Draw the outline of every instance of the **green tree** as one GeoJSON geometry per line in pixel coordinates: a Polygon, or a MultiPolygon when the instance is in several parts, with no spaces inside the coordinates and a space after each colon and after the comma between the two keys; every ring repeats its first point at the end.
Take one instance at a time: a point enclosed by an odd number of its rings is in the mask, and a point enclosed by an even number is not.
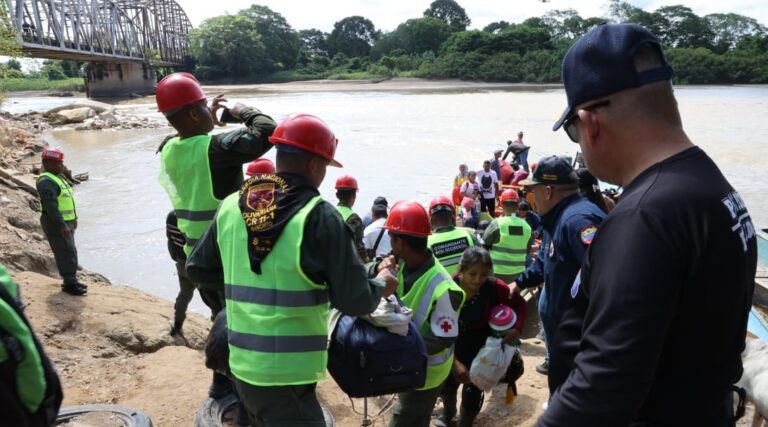
{"type": "Polygon", "coordinates": [[[21,55],[21,47],[17,37],[16,31],[9,18],[8,7],[9,2],[0,2],[0,54],[6,56],[17,57],[21,55]]]}
{"type": "Polygon", "coordinates": [[[484,27],[482,31],[493,34],[496,34],[510,26],[510,23],[504,20],[493,22],[484,27]]]}
{"type": "Polygon", "coordinates": [[[254,75],[265,74],[273,70],[267,55],[267,49],[264,44],[255,21],[249,17],[241,14],[210,18],[202,22],[200,26],[190,32],[191,49],[198,62],[197,71],[201,73],[201,78],[239,78],[254,75]]]}
{"type": "Polygon", "coordinates": [[[608,17],[615,23],[634,23],[642,26],[648,29],[655,35],[660,36],[665,28],[669,25],[668,20],[663,16],[657,13],[651,13],[643,10],[627,2],[618,0],[609,0],[607,9],[608,17]]]}
{"type": "Polygon", "coordinates": [[[713,50],[717,53],[722,53],[735,47],[738,41],[748,36],[754,36],[766,33],[766,27],[759,23],[756,19],[733,13],[722,14],[718,13],[704,16],[713,32],[713,50]]]}
{"type": "Polygon", "coordinates": [[[435,18],[440,20],[451,26],[456,31],[464,31],[470,25],[471,21],[464,8],[459,5],[455,0],[435,0],[430,4],[429,8],[424,11],[423,16],[430,18],[435,18]]]}
{"type": "Polygon", "coordinates": [[[64,71],[61,64],[62,61],[50,60],[45,60],[41,69],[40,74],[49,80],[62,80],[68,78],[64,71]]]}
{"type": "Polygon", "coordinates": [[[6,64],[9,69],[13,69],[19,71],[21,71],[22,67],[20,61],[14,58],[12,58],[8,60],[7,64],[6,64]]]}
{"type": "Polygon", "coordinates": [[[273,71],[293,68],[297,61],[300,45],[299,37],[287,21],[281,14],[276,12],[265,6],[259,5],[253,5],[237,13],[253,20],[257,31],[261,37],[262,42],[266,49],[266,53],[270,63],[270,67],[273,71]]]}
{"type": "Polygon", "coordinates": [[[485,32],[476,30],[453,33],[445,43],[444,43],[442,48],[444,52],[448,53],[453,52],[463,53],[476,52],[484,52],[488,50],[493,36],[485,32]]]}
{"type": "Polygon", "coordinates": [[[342,53],[348,57],[367,56],[370,54],[371,47],[379,35],[371,21],[361,16],[350,16],[339,21],[334,24],[334,29],[328,37],[328,43],[332,56],[342,53]]]}
{"type": "Polygon", "coordinates": [[[516,52],[521,55],[528,51],[541,50],[548,50],[553,48],[552,37],[546,29],[530,27],[525,25],[513,25],[493,37],[489,45],[492,52],[516,52]]]}
{"type": "Polygon", "coordinates": [[[328,34],[316,29],[300,30],[298,34],[301,44],[301,48],[308,52],[313,57],[329,57],[328,34]]]}
{"type": "Polygon", "coordinates": [[[666,25],[657,35],[666,46],[673,47],[688,47],[692,48],[701,47],[711,47],[714,38],[714,34],[707,20],[696,15],[690,8],[680,5],[666,6],[658,8],[654,13],[662,17],[666,25]]]}
{"type": "Polygon", "coordinates": [[[383,56],[396,49],[400,49],[408,53],[422,54],[429,51],[436,52],[452,33],[451,27],[443,21],[433,18],[408,19],[405,23],[399,25],[394,31],[383,36],[376,44],[372,52],[372,57],[377,58],[383,56]]]}

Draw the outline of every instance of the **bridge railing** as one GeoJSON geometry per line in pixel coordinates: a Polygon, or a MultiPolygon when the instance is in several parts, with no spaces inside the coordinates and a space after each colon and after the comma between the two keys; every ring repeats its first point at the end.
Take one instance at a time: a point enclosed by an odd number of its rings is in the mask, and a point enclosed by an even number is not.
{"type": "Polygon", "coordinates": [[[173,0],[7,0],[9,18],[17,32],[23,52],[32,56],[59,59],[68,59],[88,61],[143,61],[158,65],[179,65],[184,63],[189,44],[187,34],[192,27],[182,8],[173,0]]]}

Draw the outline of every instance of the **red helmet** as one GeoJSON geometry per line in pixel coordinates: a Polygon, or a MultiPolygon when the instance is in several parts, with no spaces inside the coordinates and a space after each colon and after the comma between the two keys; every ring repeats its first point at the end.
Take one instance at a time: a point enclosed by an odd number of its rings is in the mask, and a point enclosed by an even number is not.
{"type": "Polygon", "coordinates": [[[47,148],[42,151],[42,160],[51,160],[61,162],[63,162],[64,158],[64,154],[60,148],[57,147],[53,148],[47,148]]]}
{"type": "Polygon", "coordinates": [[[429,216],[424,207],[419,203],[412,201],[397,201],[391,209],[384,228],[396,233],[420,237],[425,237],[429,236],[431,232],[429,216]]]}
{"type": "Polygon", "coordinates": [[[340,163],[334,159],[334,157],[338,142],[334,134],[325,122],[315,116],[307,114],[296,114],[288,117],[281,123],[277,127],[269,138],[269,141],[274,144],[283,144],[299,148],[322,157],[330,161],[331,166],[342,167],[340,163]]]}
{"type": "Polygon", "coordinates": [[[520,199],[518,194],[516,190],[511,189],[507,189],[501,194],[500,199],[501,203],[508,202],[512,202],[519,203],[520,199]]]}
{"type": "Polygon", "coordinates": [[[535,171],[537,167],[537,163],[535,162],[531,162],[529,166],[531,171],[531,173],[535,172],[535,171]]]}
{"type": "Polygon", "coordinates": [[[159,112],[166,113],[175,109],[198,101],[205,100],[206,96],[199,83],[192,74],[184,72],[170,74],[164,78],[157,84],[156,91],[156,100],[159,112]]]}
{"type": "Polygon", "coordinates": [[[350,175],[344,175],[339,177],[336,181],[335,185],[335,189],[339,190],[340,189],[350,189],[359,190],[358,184],[356,179],[350,175]]]}
{"type": "Polygon", "coordinates": [[[276,171],[275,166],[271,160],[264,158],[260,158],[255,160],[248,164],[246,171],[246,176],[250,177],[256,174],[274,174],[276,171]]]}
{"type": "Polygon", "coordinates": [[[432,199],[430,203],[429,208],[430,214],[440,209],[435,209],[439,206],[445,206],[449,207],[451,211],[455,214],[455,205],[449,197],[445,196],[439,196],[432,199]]]}

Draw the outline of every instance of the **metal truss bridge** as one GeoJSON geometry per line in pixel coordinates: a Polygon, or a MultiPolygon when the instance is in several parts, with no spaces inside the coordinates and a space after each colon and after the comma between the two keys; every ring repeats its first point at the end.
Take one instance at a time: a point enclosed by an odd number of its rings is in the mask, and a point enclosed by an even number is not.
{"type": "Polygon", "coordinates": [[[8,17],[18,36],[23,54],[33,57],[94,62],[141,62],[154,66],[174,66],[183,65],[189,49],[188,33],[192,26],[184,10],[173,0],[6,0],[8,17]]]}

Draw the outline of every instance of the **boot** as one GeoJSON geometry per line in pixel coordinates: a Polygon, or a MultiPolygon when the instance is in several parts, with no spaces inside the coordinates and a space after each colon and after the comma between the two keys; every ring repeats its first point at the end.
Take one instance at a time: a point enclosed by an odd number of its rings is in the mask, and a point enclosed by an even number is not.
{"type": "Polygon", "coordinates": [[[546,358],[545,361],[539,365],[537,365],[535,369],[539,373],[543,375],[548,375],[549,367],[548,361],[546,358]]]}
{"type": "Polygon", "coordinates": [[[74,296],[84,296],[87,292],[87,287],[79,283],[75,282],[76,283],[68,283],[62,284],[61,288],[63,292],[67,293],[74,296]]]}
{"type": "Polygon", "coordinates": [[[458,422],[458,427],[471,427],[473,424],[475,419],[479,413],[479,411],[475,411],[471,412],[462,407],[460,410],[458,422]]]}
{"type": "Polygon", "coordinates": [[[182,330],[182,323],[175,321],[174,321],[171,326],[170,331],[170,335],[173,336],[180,335],[182,330]]]}
{"type": "Polygon", "coordinates": [[[456,427],[456,422],[454,421],[457,411],[456,407],[457,405],[457,397],[455,393],[451,395],[440,395],[443,402],[443,412],[436,418],[435,423],[435,427],[456,427]]]}
{"type": "Polygon", "coordinates": [[[209,388],[209,397],[213,399],[219,399],[234,391],[233,385],[230,379],[226,376],[214,371],[212,384],[209,388]]]}

